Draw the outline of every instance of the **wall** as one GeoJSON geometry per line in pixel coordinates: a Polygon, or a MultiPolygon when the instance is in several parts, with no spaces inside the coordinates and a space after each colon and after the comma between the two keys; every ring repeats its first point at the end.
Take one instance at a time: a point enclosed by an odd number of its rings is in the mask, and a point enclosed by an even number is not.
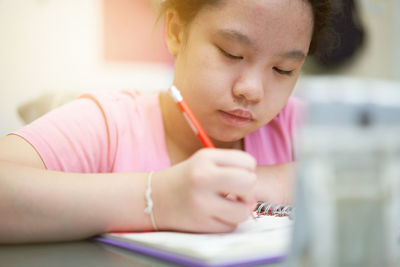
{"type": "Polygon", "coordinates": [[[152,63],[111,63],[103,60],[103,13],[101,0],[0,0],[0,136],[20,127],[22,123],[17,116],[16,107],[22,103],[48,91],[54,92],[79,91],[98,89],[126,89],[134,87],[146,90],[153,90],[157,88],[164,88],[170,83],[172,70],[170,66],[152,63]]]}
{"type": "Polygon", "coordinates": [[[153,61],[164,62],[168,64],[173,64],[173,58],[168,51],[165,40],[165,35],[163,29],[163,22],[156,23],[158,15],[157,10],[151,3],[150,0],[102,0],[103,6],[104,28],[104,56],[106,60],[115,61],[153,61]]]}
{"type": "Polygon", "coordinates": [[[395,25],[394,34],[394,55],[393,59],[395,63],[394,67],[395,71],[395,78],[400,81],[400,31],[400,15],[399,17],[398,12],[400,9],[400,1],[395,1],[394,5],[393,10],[397,11],[397,15],[392,15],[393,25],[395,25]]]}
{"type": "Polygon", "coordinates": [[[361,9],[363,22],[367,30],[368,37],[366,46],[357,60],[342,70],[341,73],[356,76],[364,76],[389,79],[393,79],[398,78],[396,68],[397,62],[394,56],[396,52],[395,45],[395,32],[398,32],[400,26],[399,21],[395,21],[395,17],[398,17],[398,9],[394,6],[398,5],[399,0],[357,0],[361,9]]]}

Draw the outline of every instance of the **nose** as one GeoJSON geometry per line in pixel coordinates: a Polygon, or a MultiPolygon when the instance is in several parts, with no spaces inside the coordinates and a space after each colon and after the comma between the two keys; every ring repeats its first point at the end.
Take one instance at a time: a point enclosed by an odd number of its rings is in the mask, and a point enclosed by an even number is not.
{"type": "Polygon", "coordinates": [[[232,92],[234,96],[238,101],[242,101],[248,103],[258,103],[262,99],[264,94],[263,81],[263,75],[259,73],[255,70],[249,70],[246,72],[242,73],[235,83],[233,87],[232,92]]]}

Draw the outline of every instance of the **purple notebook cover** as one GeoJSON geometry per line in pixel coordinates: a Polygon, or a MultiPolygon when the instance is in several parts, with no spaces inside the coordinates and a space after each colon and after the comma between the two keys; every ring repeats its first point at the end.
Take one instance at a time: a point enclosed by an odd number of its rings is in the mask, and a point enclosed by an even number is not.
{"type": "Polygon", "coordinates": [[[176,263],[187,266],[199,266],[215,266],[224,267],[233,266],[249,266],[261,264],[266,264],[284,260],[286,257],[286,255],[279,255],[262,257],[255,259],[250,259],[220,264],[211,264],[191,257],[157,249],[143,245],[129,243],[127,242],[123,242],[108,238],[102,237],[95,237],[94,240],[107,244],[115,246],[129,250],[137,252],[168,261],[176,263]]]}

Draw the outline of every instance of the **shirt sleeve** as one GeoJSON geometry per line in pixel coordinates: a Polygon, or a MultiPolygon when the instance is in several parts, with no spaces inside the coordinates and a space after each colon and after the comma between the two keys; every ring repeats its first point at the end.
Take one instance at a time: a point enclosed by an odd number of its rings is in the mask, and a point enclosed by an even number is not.
{"type": "Polygon", "coordinates": [[[18,130],[13,133],[23,138],[33,146],[43,161],[47,169],[51,170],[67,172],[88,173],[110,172],[112,165],[112,158],[110,148],[110,127],[105,117],[104,110],[95,98],[87,97],[81,97],[50,112],[26,126],[18,130]]]}

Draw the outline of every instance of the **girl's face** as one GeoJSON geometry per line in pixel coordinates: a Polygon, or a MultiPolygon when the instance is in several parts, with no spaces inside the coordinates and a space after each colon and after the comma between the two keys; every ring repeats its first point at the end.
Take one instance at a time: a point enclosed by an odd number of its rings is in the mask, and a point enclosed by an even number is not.
{"type": "Polygon", "coordinates": [[[301,0],[226,0],[217,5],[202,9],[187,28],[172,27],[172,32],[180,34],[167,35],[168,46],[175,57],[174,83],[180,90],[183,96],[211,138],[223,142],[231,142],[236,141],[266,124],[277,115],[284,106],[293,90],[308,51],[313,27],[312,11],[307,1],[301,0]]]}

